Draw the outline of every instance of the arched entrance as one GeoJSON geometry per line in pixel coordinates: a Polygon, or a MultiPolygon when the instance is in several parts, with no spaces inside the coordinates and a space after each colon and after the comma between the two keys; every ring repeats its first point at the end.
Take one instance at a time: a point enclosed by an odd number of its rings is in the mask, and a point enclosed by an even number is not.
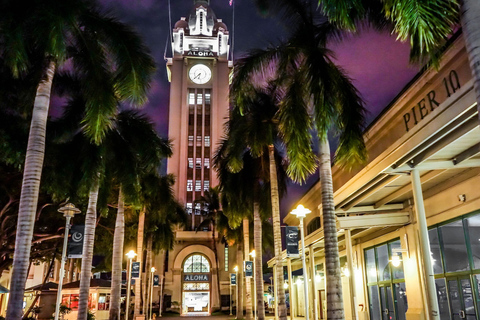
{"type": "Polygon", "coordinates": [[[182,272],[182,314],[195,313],[210,313],[211,297],[210,293],[211,283],[211,265],[208,259],[202,254],[195,253],[187,257],[183,263],[182,272]]]}

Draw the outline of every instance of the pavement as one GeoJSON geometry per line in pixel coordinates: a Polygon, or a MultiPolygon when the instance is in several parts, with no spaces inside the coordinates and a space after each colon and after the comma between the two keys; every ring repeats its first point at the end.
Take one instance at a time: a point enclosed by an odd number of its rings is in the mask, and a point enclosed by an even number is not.
{"type": "MultiPolygon", "coordinates": [[[[203,316],[199,315],[195,316],[183,316],[177,315],[173,316],[171,315],[161,316],[161,320],[231,320],[235,320],[235,315],[229,316],[231,315],[219,315],[203,316]]],[[[267,314],[266,316],[266,320],[274,320],[274,315],[267,314]]],[[[156,318],[156,320],[160,320],[159,318],[156,318]]]]}

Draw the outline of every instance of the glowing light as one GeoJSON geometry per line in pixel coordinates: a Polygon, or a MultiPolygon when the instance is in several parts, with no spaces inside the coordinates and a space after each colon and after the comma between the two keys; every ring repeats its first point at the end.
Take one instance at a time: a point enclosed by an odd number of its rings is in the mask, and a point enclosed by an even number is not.
{"type": "Polygon", "coordinates": [[[238,272],[238,266],[236,266],[232,269],[236,272],[238,272]]]}
{"type": "Polygon", "coordinates": [[[349,271],[348,267],[344,267],[343,269],[342,267],[342,271],[344,275],[344,276],[349,277],[350,277],[350,269],[349,271]]]}
{"type": "Polygon", "coordinates": [[[283,286],[285,290],[286,289],[289,287],[289,286],[287,282],[285,282],[283,286]]]}
{"type": "Polygon", "coordinates": [[[392,258],[391,262],[394,267],[399,267],[401,262],[400,256],[398,254],[394,254],[392,257],[392,258]]]}
{"type": "Polygon", "coordinates": [[[133,259],[137,254],[132,250],[130,250],[126,255],[129,259],[133,259]]]}

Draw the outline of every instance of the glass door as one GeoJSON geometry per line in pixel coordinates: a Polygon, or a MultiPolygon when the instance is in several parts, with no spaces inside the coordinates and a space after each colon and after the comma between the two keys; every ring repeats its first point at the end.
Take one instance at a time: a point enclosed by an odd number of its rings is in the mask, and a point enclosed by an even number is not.
{"type": "Polygon", "coordinates": [[[471,320],[476,320],[476,314],[474,300],[474,294],[470,279],[470,277],[466,276],[464,277],[452,277],[447,278],[448,295],[450,302],[450,308],[451,318],[454,320],[460,320],[464,319],[471,320]]]}
{"type": "Polygon", "coordinates": [[[396,319],[395,316],[395,307],[393,301],[392,289],[391,285],[380,285],[379,287],[380,295],[382,318],[384,320],[392,320],[396,319]]]}

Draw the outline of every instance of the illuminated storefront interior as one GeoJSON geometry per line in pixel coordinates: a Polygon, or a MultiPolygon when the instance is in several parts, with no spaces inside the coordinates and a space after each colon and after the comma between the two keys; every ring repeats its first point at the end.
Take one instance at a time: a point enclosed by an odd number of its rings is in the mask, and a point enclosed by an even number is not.
{"type": "Polygon", "coordinates": [[[211,270],[209,260],[204,256],[199,254],[195,254],[188,257],[184,262],[183,271],[182,314],[195,313],[199,312],[208,313],[210,310],[210,288],[211,270]]]}

